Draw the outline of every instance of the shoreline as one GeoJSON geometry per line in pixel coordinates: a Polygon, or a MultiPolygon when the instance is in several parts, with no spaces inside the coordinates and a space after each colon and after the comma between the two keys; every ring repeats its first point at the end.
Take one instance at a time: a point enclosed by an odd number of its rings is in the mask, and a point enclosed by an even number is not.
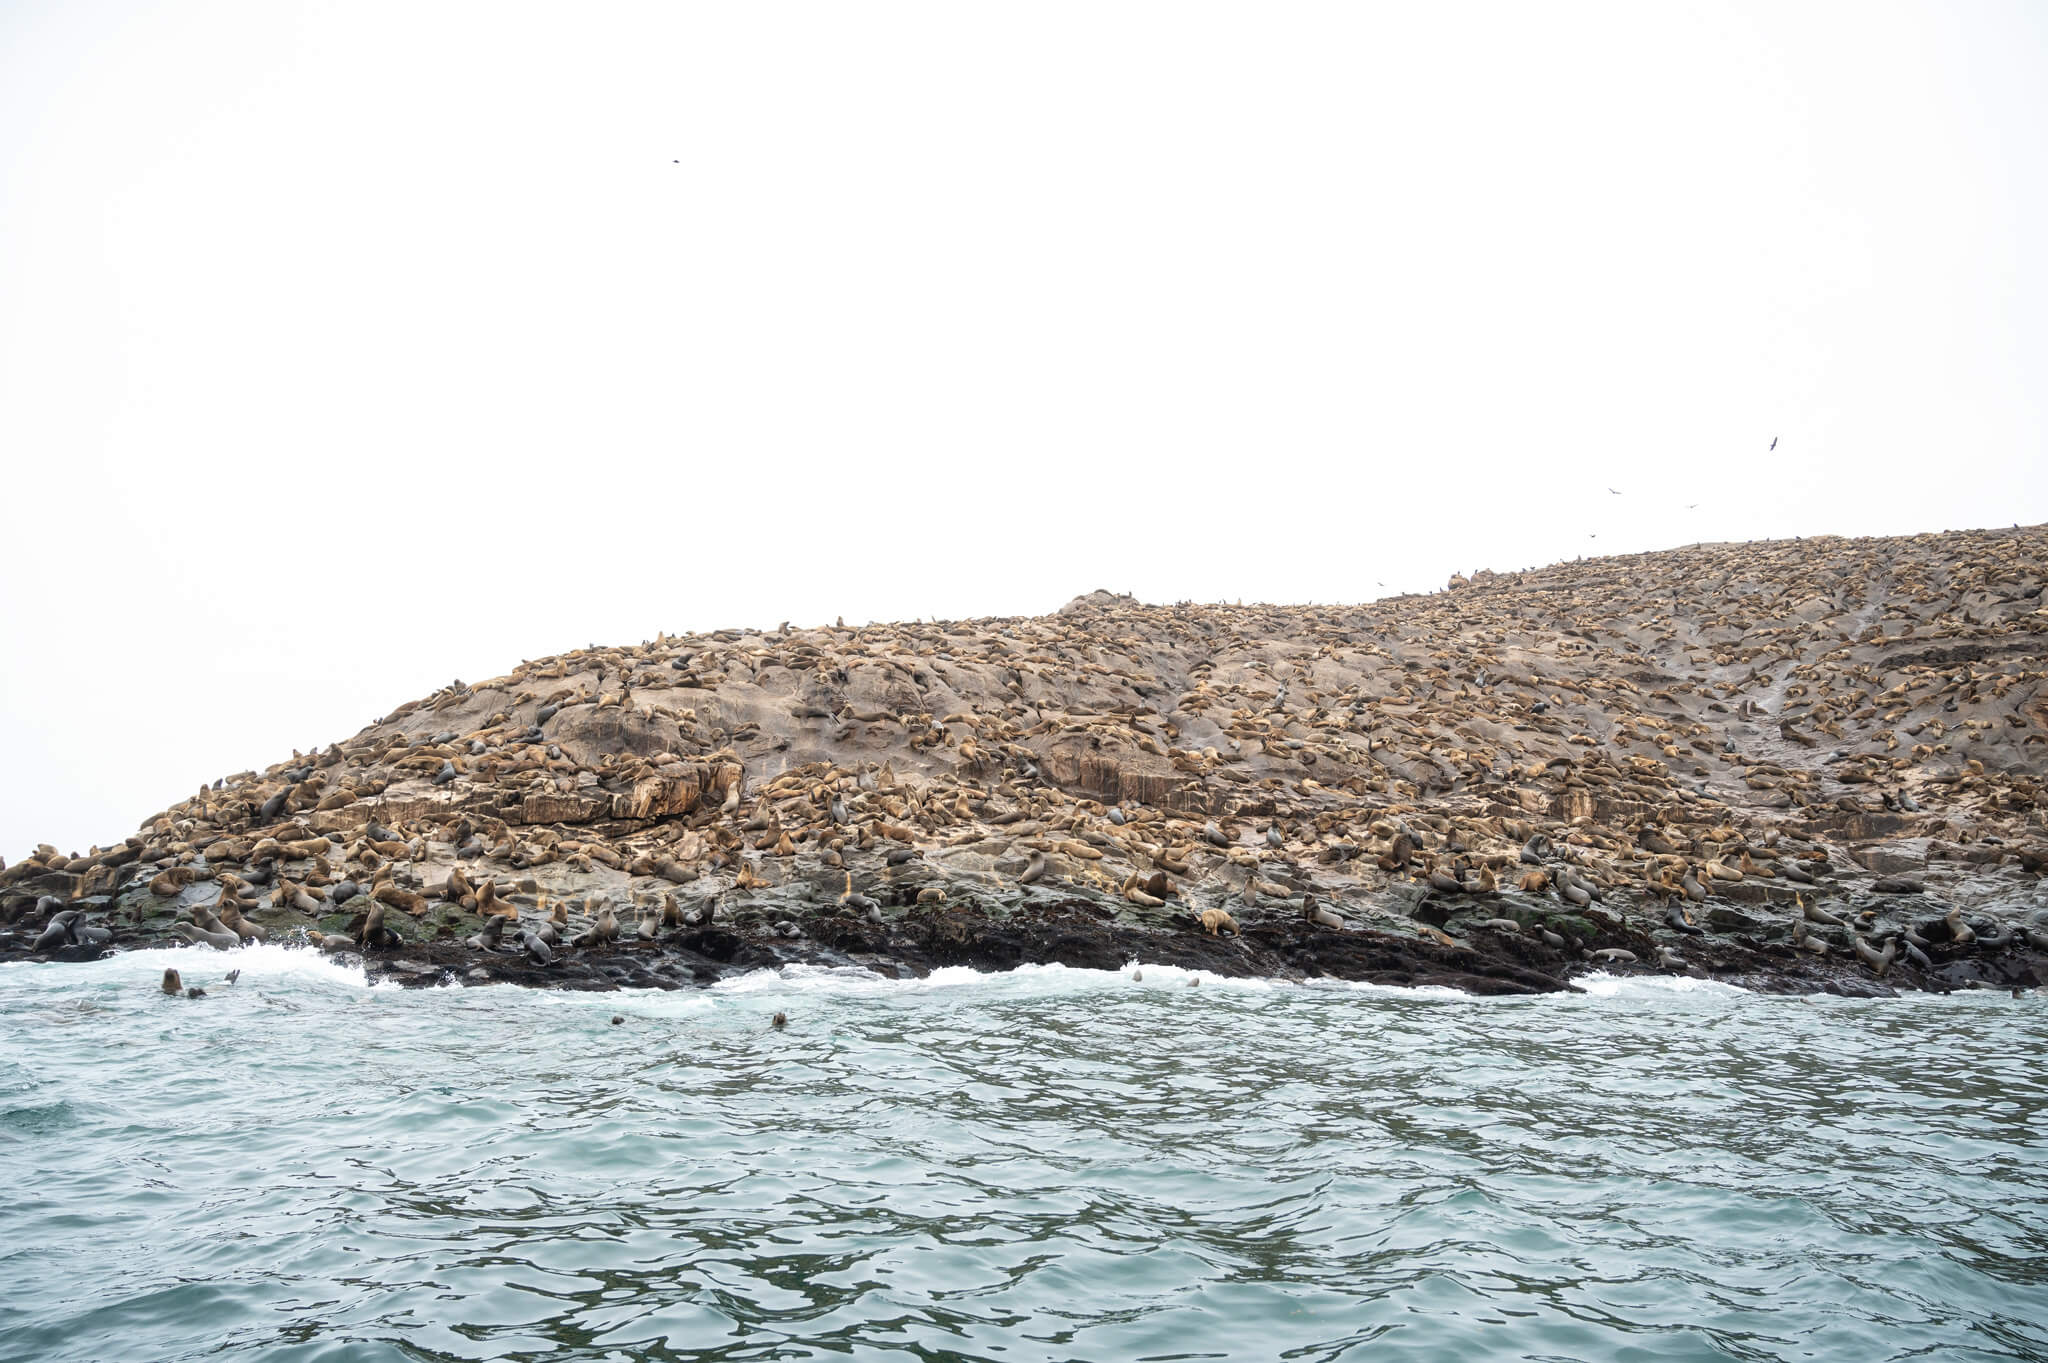
{"type": "MultiPolygon", "coordinates": [[[[490,984],[579,991],[704,988],[750,972],[795,964],[863,969],[883,979],[915,979],[952,966],[994,973],[1032,964],[1119,972],[1137,961],[1228,978],[1305,982],[1323,978],[1392,987],[1441,988],[1482,996],[1570,991],[1582,975],[1691,978],[1768,994],[1826,993],[1849,997],[2038,988],[2048,983],[2048,953],[2036,948],[2045,934],[1975,914],[1972,942],[1939,941],[1949,917],[1926,905],[1917,916],[1897,914],[1875,932],[1821,928],[1807,940],[1828,942],[1825,953],[1795,945],[1789,917],[1708,905],[1752,925],[1750,931],[1681,932],[1639,905],[1560,912],[1560,906],[1517,894],[1395,902],[1384,925],[1329,927],[1309,920],[1297,902],[1237,913],[1212,936],[1192,914],[1146,925],[1125,921],[1122,903],[1087,889],[1019,887],[1001,911],[913,903],[880,920],[769,891],[734,909],[728,893],[705,898],[710,920],[577,946],[564,938],[590,930],[590,915],[561,913],[545,963],[511,936],[536,920],[502,913],[506,935],[496,949],[476,943],[486,918],[449,906],[428,922],[381,914],[383,938],[366,947],[362,936],[374,900],[346,904],[355,934],[325,932],[307,914],[267,914],[266,939],[276,944],[321,949],[338,961],[360,964],[367,981],[413,987],[490,984]],[[1908,929],[1927,943],[1927,968],[1896,958],[1881,973],[1855,954],[1853,941],[1899,940],[1908,929]],[[1561,928],[1574,933],[1560,949],[1546,940],[1561,928]]],[[[108,941],[33,948],[28,932],[0,930],[0,961],[77,962],[137,949],[176,948],[199,964],[216,948],[173,935],[164,924],[191,918],[158,912],[130,926],[111,898],[98,921],[118,924],[108,941]]]]}

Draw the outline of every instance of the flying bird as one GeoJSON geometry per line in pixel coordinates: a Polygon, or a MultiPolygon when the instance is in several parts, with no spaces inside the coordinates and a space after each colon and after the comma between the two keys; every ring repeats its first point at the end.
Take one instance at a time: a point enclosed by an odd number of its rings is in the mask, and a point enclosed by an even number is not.
{"type": "Polygon", "coordinates": [[[1687,504],[1686,509],[1696,509],[1699,504],[1687,504]]]}
{"type": "Polygon", "coordinates": [[[1774,451],[1779,438],[1774,436],[1773,440],[1769,448],[1770,451],[1774,451]]]}
{"type": "Polygon", "coordinates": [[[1619,491],[1615,489],[1609,488],[1608,491],[1613,495],[1622,495],[1619,491]]]}

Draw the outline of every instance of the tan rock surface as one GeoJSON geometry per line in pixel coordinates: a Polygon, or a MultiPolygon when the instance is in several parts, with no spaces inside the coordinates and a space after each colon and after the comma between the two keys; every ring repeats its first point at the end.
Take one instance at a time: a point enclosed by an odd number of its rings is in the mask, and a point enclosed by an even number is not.
{"type": "Polygon", "coordinates": [[[1260,906],[1312,919],[1317,903],[1382,926],[1518,907],[1526,918],[1585,907],[1556,883],[1537,895],[1514,889],[1532,863],[1559,868],[1610,909],[1658,920],[1686,877],[1777,922],[1795,891],[1841,899],[1906,875],[1940,903],[2026,916],[2040,910],[2048,733],[2044,528],[1709,546],[1472,577],[1443,592],[1354,606],[1152,606],[1097,591],[1043,617],[706,634],[578,650],[408,703],[336,746],[219,782],[146,822],[116,857],[38,857],[0,872],[0,914],[18,917],[43,898],[110,894],[174,868],[271,872],[287,880],[432,891],[453,867],[527,898],[574,896],[578,923],[601,901],[681,896],[707,923],[765,889],[802,887],[801,904],[836,905],[846,877],[899,915],[924,891],[1003,904],[1059,887],[1139,922],[1182,924],[1202,908],[1260,906]],[[1016,880],[1036,853],[1048,869],[1027,892],[1016,880]],[[289,855],[319,835],[335,842],[322,856],[289,855]]]}

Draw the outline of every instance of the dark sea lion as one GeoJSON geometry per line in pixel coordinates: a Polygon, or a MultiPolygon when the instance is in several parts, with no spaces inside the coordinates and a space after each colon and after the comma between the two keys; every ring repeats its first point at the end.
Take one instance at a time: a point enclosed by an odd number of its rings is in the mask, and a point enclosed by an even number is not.
{"type": "Polygon", "coordinates": [[[166,995],[171,996],[179,995],[183,989],[183,985],[179,973],[175,968],[167,967],[164,971],[161,983],[161,992],[166,995]]]}
{"type": "Polygon", "coordinates": [[[84,910],[68,909],[53,915],[45,927],[32,944],[31,951],[43,951],[70,944],[73,940],[74,924],[82,920],[84,910]]]}

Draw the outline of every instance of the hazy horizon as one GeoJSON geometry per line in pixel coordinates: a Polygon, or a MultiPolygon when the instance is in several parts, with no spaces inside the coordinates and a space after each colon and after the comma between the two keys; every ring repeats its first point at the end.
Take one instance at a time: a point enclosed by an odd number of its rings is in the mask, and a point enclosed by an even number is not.
{"type": "Polygon", "coordinates": [[[10,571],[0,581],[0,855],[109,842],[211,779],[344,738],[397,703],[567,648],[722,627],[1040,614],[1096,587],[1153,600],[1360,601],[1441,587],[1449,576],[1724,540],[1898,534],[2048,521],[2048,185],[2035,169],[2048,111],[2048,10],[2020,3],[1237,9],[1212,5],[716,9],[218,2],[29,4],[0,11],[0,448],[8,451],[10,571]]]}

